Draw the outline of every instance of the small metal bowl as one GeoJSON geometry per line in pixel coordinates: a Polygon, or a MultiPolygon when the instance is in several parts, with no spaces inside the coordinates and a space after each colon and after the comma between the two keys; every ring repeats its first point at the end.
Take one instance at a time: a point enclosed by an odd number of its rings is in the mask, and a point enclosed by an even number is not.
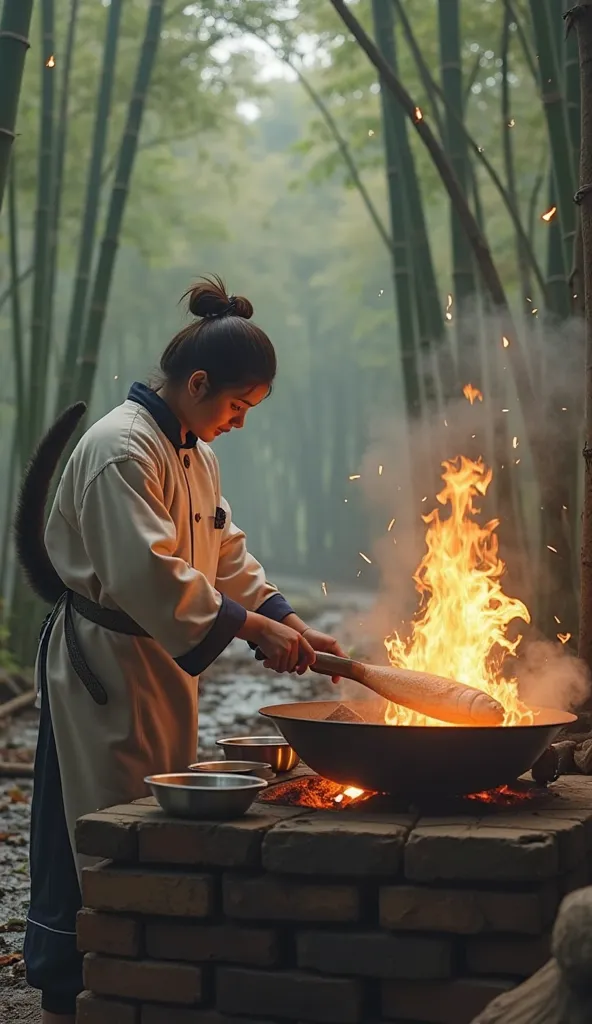
{"type": "Polygon", "coordinates": [[[254,776],[266,780],[274,779],[274,774],[271,765],[263,762],[247,761],[238,761],[222,760],[220,761],[199,762],[189,766],[189,771],[194,772],[233,774],[254,776]]]}
{"type": "Polygon", "coordinates": [[[226,759],[233,760],[237,758],[270,764],[274,772],[288,772],[298,764],[300,758],[281,735],[267,736],[230,737],[217,740],[217,745],[223,748],[226,759]]]}
{"type": "Polygon", "coordinates": [[[230,819],[237,818],[245,814],[260,790],[266,788],[267,784],[264,780],[250,776],[227,774],[185,773],[181,774],[164,774],[145,777],[145,781],[162,808],[169,816],[196,819],[230,819]]]}

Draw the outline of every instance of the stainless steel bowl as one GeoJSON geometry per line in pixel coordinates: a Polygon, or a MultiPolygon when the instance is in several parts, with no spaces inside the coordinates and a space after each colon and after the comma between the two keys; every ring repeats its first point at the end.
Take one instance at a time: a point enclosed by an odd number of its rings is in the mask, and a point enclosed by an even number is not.
{"type": "Polygon", "coordinates": [[[249,761],[239,761],[221,760],[219,761],[199,762],[189,766],[189,771],[194,772],[233,774],[254,776],[266,780],[274,779],[274,774],[271,765],[263,762],[249,761]]]}
{"type": "Polygon", "coordinates": [[[264,780],[251,776],[217,773],[184,773],[182,774],[164,774],[145,777],[144,781],[148,784],[161,807],[169,816],[198,819],[231,819],[240,817],[246,812],[261,789],[268,785],[264,780]]]}
{"type": "Polygon", "coordinates": [[[288,772],[297,765],[300,758],[281,735],[267,736],[230,737],[217,740],[217,745],[223,748],[225,756],[228,760],[242,759],[266,763],[270,764],[274,772],[288,772]]]}

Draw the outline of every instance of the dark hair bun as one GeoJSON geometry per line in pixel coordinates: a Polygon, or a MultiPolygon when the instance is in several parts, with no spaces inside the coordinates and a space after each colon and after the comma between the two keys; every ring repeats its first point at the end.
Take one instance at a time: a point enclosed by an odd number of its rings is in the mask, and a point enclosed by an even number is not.
{"type": "Polygon", "coordinates": [[[229,296],[222,279],[215,275],[210,278],[200,279],[184,297],[189,296],[189,310],[195,317],[212,318],[219,318],[228,315],[235,315],[249,320],[253,314],[253,307],[249,300],[241,296],[229,296]]]}

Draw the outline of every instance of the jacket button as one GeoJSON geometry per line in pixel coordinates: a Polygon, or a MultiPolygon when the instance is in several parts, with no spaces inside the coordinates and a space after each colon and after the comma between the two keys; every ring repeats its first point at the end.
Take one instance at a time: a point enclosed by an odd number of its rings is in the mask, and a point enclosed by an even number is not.
{"type": "Polygon", "coordinates": [[[194,518],[196,523],[199,523],[201,520],[201,514],[196,512],[194,518]]]}
{"type": "Polygon", "coordinates": [[[186,454],[183,460],[185,468],[189,468],[190,466],[190,458],[188,454],[186,454]]]}

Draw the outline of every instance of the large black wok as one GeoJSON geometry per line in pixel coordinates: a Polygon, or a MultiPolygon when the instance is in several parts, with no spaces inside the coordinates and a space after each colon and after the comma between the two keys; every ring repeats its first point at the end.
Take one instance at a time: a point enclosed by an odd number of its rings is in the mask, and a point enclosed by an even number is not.
{"type": "Polygon", "coordinates": [[[446,726],[438,727],[392,726],[382,723],[384,702],[348,701],[347,705],[366,719],[364,723],[325,720],[341,703],[336,701],[315,701],[277,705],[261,708],[261,713],[272,720],[303,761],[318,774],[332,781],[373,791],[414,795],[450,794],[459,795],[483,791],[513,782],[530,768],[564,726],[576,720],[573,714],[553,709],[535,709],[535,724],[520,726],[446,726]]]}

